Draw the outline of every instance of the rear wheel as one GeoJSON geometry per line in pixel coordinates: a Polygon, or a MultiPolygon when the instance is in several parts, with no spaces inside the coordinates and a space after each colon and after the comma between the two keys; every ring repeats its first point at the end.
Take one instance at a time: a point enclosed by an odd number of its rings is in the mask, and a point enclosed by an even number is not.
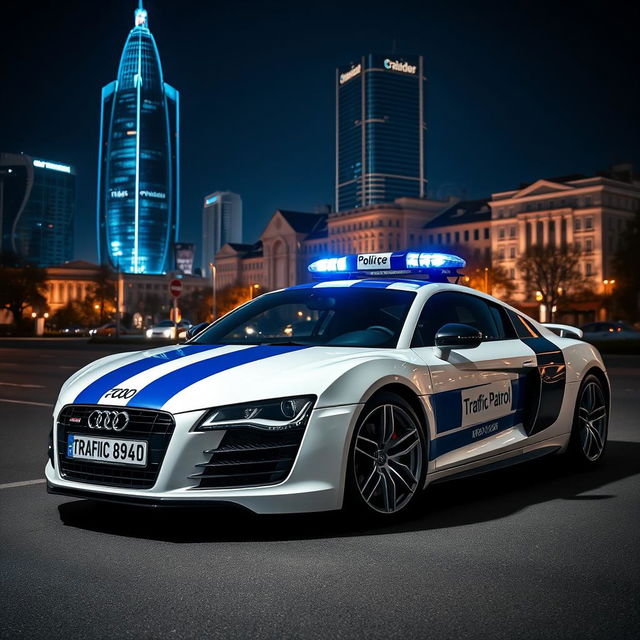
{"type": "Polygon", "coordinates": [[[605,392],[603,385],[599,378],[594,375],[590,374],[584,380],[579,390],[571,436],[568,450],[568,454],[577,465],[586,468],[594,466],[601,460],[605,450],[608,432],[609,409],[605,392]]]}
{"type": "Polygon", "coordinates": [[[347,504],[362,512],[383,518],[391,518],[409,510],[423,486],[426,472],[426,443],[421,423],[411,406],[402,397],[392,393],[382,393],[375,397],[365,406],[354,432],[349,454],[346,494],[347,504]]]}

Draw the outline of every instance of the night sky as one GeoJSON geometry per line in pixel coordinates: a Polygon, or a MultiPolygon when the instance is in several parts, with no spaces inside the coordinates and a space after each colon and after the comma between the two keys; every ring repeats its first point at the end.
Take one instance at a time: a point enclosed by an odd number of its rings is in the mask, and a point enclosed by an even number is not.
{"type": "MultiPolygon", "coordinates": [[[[593,172],[614,162],[632,161],[640,169],[639,2],[481,2],[449,1],[285,2],[148,0],[149,25],[158,45],[166,80],[181,92],[182,163],[181,240],[199,243],[203,195],[218,190],[232,190],[243,196],[245,241],[254,241],[276,208],[313,211],[318,204],[333,202],[334,158],[334,68],[373,51],[423,54],[427,79],[427,167],[430,195],[479,197],[545,176],[593,172]]],[[[63,0],[2,0],[0,7],[0,149],[72,164],[78,173],[78,211],[76,223],[76,258],[96,261],[95,198],[101,86],[115,79],[121,50],[133,22],[134,0],[89,1],[63,0]]]]}

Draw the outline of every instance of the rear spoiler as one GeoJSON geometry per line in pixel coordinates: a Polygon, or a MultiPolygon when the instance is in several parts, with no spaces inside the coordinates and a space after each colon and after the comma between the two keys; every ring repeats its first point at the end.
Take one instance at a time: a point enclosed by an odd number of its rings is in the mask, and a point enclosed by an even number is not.
{"type": "Polygon", "coordinates": [[[583,331],[579,328],[568,325],[551,323],[543,323],[543,327],[544,326],[549,329],[556,334],[561,337],[580,339],[583,337],[583,331]]]}

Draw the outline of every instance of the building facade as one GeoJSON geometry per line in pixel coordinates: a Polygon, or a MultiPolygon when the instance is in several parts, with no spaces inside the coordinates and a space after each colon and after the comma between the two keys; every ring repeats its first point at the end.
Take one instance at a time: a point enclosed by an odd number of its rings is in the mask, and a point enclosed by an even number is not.
{"type": "MultiPolygon", "coordinates": [[[[491,200],[492,254],[493,264],[504,268],[513,279],[516,287],[514,299],[524,305],[535,305],[533,292],[528,290],[524,276],[518,268],[518,261],[531,246],[550,246],[572,245],[580,255],[578,268],[585,284],[596,295],[611,293],[604,281],[613,279],[612,263],[620,240],[630,222],[640,209],[640,182],[634,178],[633,172],[628,165],[620,165],[592,177],[580,175],[538,180],[519,189],[493,194],[491,200]]],[[[596,311],[597,307],[587,305],[584,310],[596,311]]]]}
{"type": "Polygon", "coordinates": [[[15,253],[27,262],[45,267],[71,259],[73,252],[74,224],[76,205],[76,174],[71,166],[57,162],[33,158],[23,154],[0,153],[0,251],[15,253]]]}
{"type": "Polygon", "coordinates": [[[98,248],[100,262],[127,273],[146,273],[159,274],[169,270],[173,262],[171,254],[177,238],[179,217],[179,92],[164,81],[159,53],[153,36],[149,29],[147,12],[140,6],[135,12],[134,26],[125,43],[116,80],[105,86],[102,91],[97,200],[98,248]]]}
{"type": "MultiPolygon", "coordinates": [[[[148,323],[168,318],[173,301],[168,286],[174,274],[130,274],[122,273],[119,277],[113,273],[114,283],[119,281],[120,314],[132,314],[139,313],[148,323]]],[[[81,302],[91,295],[100,278],[100,269],[99,265],[83,261],[73,261],[47,268],[47,285],[46,298],[50,316],[70,302],[81,302]]],[[[181,298],[183,300],[196,291],[203,290],[210,292],[211,284],[209,279],[196,276],[182,275],[183,291],[181,298]]],[[[183,317],[190,319],[188,308],[183,310],[183,317]]]]}
{"type": "Polygon", "coordinates": [[[225,244],[216,256],[218,287],[258,284],[262,290],[273,290],[309,281],[308,264],[318,258],[356,252],[400,250],[409,247],[424,247],[428,234],[425,224],[453,205],[453,201],[446,202],[411,198],[399,198],[392,202],[327,214],[320,214],[277,210],[255,244],[225,244]]]}
{"type": "Polygon", "coordinates": [[[276,211],[256,244],[226,244],[216,255],[219,286],[259,284],[264,291],[310,281],[306,266],[318,258],[361,252],[381,252],[414,249],[453,252],[468,262],[469,283],[497,295],[504,295],[505,287],[497,282],[508,283],[512,302],[537,317],[539,305],[517,263],[532,245],[574,245],[580,255],[578,266],[591,297],[569,310],[575,323],[586,322],[603,314],[602,296],[611,292],[612,261],[627,226],[640,209],[640,183],[629,168],[615,168],[596,176],[576,176],[540,180],[515,190],[495,193],[489,198],[469,201],[399,198],[392,202],[325,214],[276,211]]]}
{"type": "Polygon", "coordinates": [[[209,269],[209,265],[215,262],[215,255],[225,243],[242,243],[242,219],[243,213],[241,196],[228,191],[220,191],[208,195],[204,199],[202,218],[202,272],[206,273],[209,269]]]}
{"type": "Polygon", "coordinates": [[[427,183],[425,168],[425,82],[422,56],[387,56],[370,54],[355,62],[336,70],[336,161],[335,208],[338,212],[392,201],[400,197],[426,197],[427,183]]]}

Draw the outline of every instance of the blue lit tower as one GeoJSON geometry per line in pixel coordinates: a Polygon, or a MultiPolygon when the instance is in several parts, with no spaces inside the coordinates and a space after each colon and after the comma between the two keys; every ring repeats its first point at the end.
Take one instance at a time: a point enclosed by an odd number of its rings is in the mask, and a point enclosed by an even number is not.
{"type": "Polygon", "coordinates": [[[378,203],[390,202],[399,197],[425,197],[427,181],[425,171],[425,82],[422,56],[402,56],[394,54],[389,56],[379,55],[367,55],[353,63],[336,69],[336,175],[335,204],[338,211],[364,207],[378,203]]]}
{"type": "Polygon", "coordinates": [[[179,223],[179,92],[164,82],[157,46],[148,26],[147,13],[140,3],[135,13],[134,26],[127,38],[120,61],[117,78],[102,89],[102,98],[97,200],[98,246],[100,261],[128,273],[161,273],[168,270],[179,223]]]}

